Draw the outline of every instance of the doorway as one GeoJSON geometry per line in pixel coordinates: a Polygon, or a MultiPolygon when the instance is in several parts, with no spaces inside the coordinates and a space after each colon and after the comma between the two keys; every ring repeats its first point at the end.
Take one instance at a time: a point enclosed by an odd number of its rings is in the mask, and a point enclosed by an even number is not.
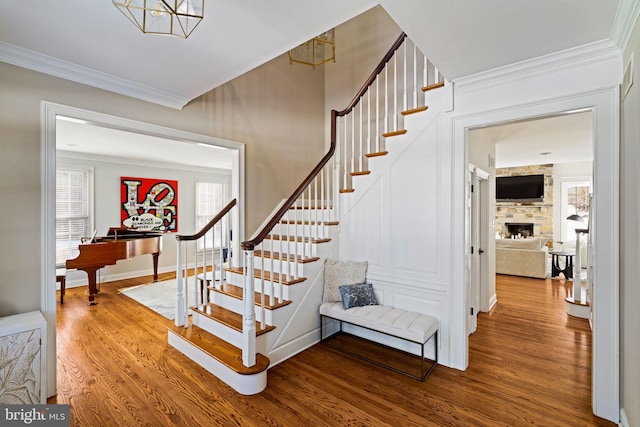
{"type": "MultiPolygon", "coordinates": [[[[209,146],[223,148],[231,152],[231,196],[239,201],[235,220],[238,236],[244,235],[244,149],[244,144],[169,128],[61,105],[44,102],[42,106],[42,150],[43,154],[42,167],[42,203],[43,207],[42,228],[42,252],[41,260],[43,273],[41,295],[41,303],[42,311],[49,325],[56,325],[56,311],[57,305],[56,296],[55,267],[56,239],[55,235],[56,153],[57,120],[60,116],[109,129],[185,144],[209,146]]],[[[56,394],[56,328],[50,328],[47,332],[47,397],[56,394]]]]}
{"type": "MultiPolygon", "coordinates": [[[[471,129],[563,114],[569,111],[592,111],[593,116],[594,164],[593,192],[598,196],[592,199],[592,212],[591,237],[595,243],[593,256],[594,272],[593,276],[594,284],[593,299],[599,301],[594,306],[593,338],[592,405],[595,414],[607,419],[616,419],[619,412],[619,362],[617,356],[619,349],[619,251],[619,217],[618,186],[619,166],[618,102],[617,87],[575,96],[535,102],[528,104],[460,115],[453,119],[453,126],[456,178],[455,188],[463,195],[468,162],[468,133],[471,129]]],[[[466,320],[466,297],[464,270],[460,282],[454,273],[454,291],[464,296],[464,305],[457,308],[455,317],[466,320]]],[[[456,326],[456,336],[451,338],[465,349],[463,356],[468,362],[468,341],[465,324],[456,326]]],[[[466,224],[464,200],[461,196],[454,204],[454,221],[462,225],[466,224]]],[[[463,228],[455,237],[460,246],[453,260],[461,265],[465,262],[463,228]]]]}

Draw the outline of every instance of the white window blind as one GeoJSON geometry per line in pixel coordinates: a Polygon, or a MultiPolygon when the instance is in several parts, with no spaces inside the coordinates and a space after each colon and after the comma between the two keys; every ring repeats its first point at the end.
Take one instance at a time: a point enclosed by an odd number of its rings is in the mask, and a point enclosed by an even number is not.
{"type": "Polygon", "coordinates": [[[91,171],[85,170],[71,170],[57,169],[56,174],[56,265],[64,265],[66,259],[74,257],[82,238],[90,235],[89,176],[91,171]]]}
{"type": "MultiPolygon", "coordinates": [[[[200,181],[196,182],[196,231],[200,230],[226,205],[227,191],[228,186],[226,180],[221,180],[220,182],[200,181]]],[[[206,248],[211,249],[214,242],[217,250],[221,247],[221,238],[224,247],[226,244],[226,240],[222,235],[222,225],[220,222],[214,226],[213,231],[206,233],[206,248]]],[[[201,240],[198,244],[198,250],[203,248],[201,240]]],[[[228,233],[228,226],[225,222],[225,234],[228,233]]]]}

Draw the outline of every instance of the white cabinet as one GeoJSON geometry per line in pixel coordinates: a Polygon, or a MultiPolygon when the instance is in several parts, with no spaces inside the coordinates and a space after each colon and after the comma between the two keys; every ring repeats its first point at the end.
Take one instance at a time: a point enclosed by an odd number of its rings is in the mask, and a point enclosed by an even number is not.
{"type": "Polygon", "coordinates": [[[46,353],[45,349],[46,337],[46,322],[40,311],[36,311],[0,318],[0,404],[46,404],[46,353]]]}

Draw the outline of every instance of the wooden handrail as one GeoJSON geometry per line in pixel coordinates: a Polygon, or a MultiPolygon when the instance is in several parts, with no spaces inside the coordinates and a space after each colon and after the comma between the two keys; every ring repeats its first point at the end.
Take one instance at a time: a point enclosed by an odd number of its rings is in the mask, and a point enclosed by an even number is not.
{"type": "Polygon", "coordinates": [[[368,89],[374,82],[377,77],[382,71],[386,65],[405,40],[406,35],[403,31],[374,70],[373,72],[361,88],[347,107],[336,114],[339,116],[343,116],[349,113],[355,106],[368,89]]]}
{"type": "Polygon", "coordinates": [[[338,116],[342,116],[349,113],[355,106],[360,99],[375,80],[379,74],[401,45],[406,37],[404,31],[397,39],[351,102],[348,107],[339,112],[335,110],[331,110],[331,138],[329,150],[306,178],[302,182],[263,228],[253,239],[242,242],[240,247],[244,250],[253,251],[255,247],[261,243],[285,214],[293,205],[297,199],[333,156],[336,148],[337,130],[336,122],[338,116]]]}
{"type": "MultiPolygon", "coordinates": [[[[261,243],[280,220],[295,202],[300,195],[318,174],[334,154],[336,146],[335,138],[332,138],[329,150],[307,177],[302,182],[277,212],[273,215],[271,219],[253,239],[240,243],[243,250],[254,250],[257,245],[261,243]]],[[[332,129],[334,129],[335,123],[335,111],[332,111],[332,129]]]]}
{"type": "Polygon", "coordinates": [[[237,204],[237,200],[233,199],[211,220],[198,232],[192,235],[176,235],[176,241],[191,241],[196,240],[203,236],[206,233],[218,222],[237,204]]]}

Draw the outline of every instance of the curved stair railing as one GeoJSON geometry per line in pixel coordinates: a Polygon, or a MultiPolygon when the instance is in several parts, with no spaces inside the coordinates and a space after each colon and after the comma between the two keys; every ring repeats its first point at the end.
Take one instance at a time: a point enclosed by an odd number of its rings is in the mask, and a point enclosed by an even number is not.
{"type": "Polygon", "coordinates": [[[232,221],[230,217],[231,211],[238,203],[234,198],[198,232],[191,235],[176,235],[177,245],[177,254],[176,287],[177,300],[175,318],[175,325],[187,327],[189,323],[188,293],[192,281],[195,305],[207,304],[208,300],[207,283],[215,284],[216,282],[223,283],[225,275],[224,265],[226,257],[231,256],[230,242],[232,221]],[[194,274],[189,276],[189,271],[193,268],[194,274]],[[190,260],[190,254],[194,255],[190,260]]]}
{"type": "Polygon", "coordinates": [[[300,279],[297,265],[314,258],[314,243],[327,242],[327,226],[337,224],[340,192],[352,192],[351,177],[367,174],[367,158],[385,155],[385,139],[405,133],[402,128],[404,116],[426,110],[425,98],[428,90],[444,85],[444,80],[432,63],[402,33],[348,106],[342,111],[331,110],[331,137],[329,149],[319,162],[288,198],[280,203],[266,222],[250,239],[240,243],[244,253],[243,326],[242,362],[247,368],[256,364],[256,311],[258,315],[260,327],[265,328],[265,308],[267,304],[281,303],[286,296],[283,287],[300,279]],[[254,296],[257,290],[259,302],[254,296]],[[256,266],[256,256],[260,265],[256,266]]]}

